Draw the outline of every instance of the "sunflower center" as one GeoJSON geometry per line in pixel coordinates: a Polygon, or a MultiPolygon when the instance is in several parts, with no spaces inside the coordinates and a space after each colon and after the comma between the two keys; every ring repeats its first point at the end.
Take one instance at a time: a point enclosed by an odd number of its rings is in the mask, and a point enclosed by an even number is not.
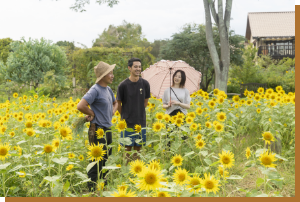
{"type": "Polygon", "coordinates": [[[221,126],[219,125],[216,126],[217,130],[221,130],[221,126]]]}
{"type": "Polygon", "coordinates": [[[157,196],[160,197],[166,197],[166,194],[163,192],[159,192],[157,196]]]}
{"type": "Polygon", "coordinates": [[[157,180],[157,178],[155,174],[153,173],[149,173],[145,175],[145,181],[146,183],[151,185],[155,183],[157,180]]]}
{"type": "Polygon", "coordinates": [[[44,149],[45,153],[49,153],[52,152],[52,146],[48,145],[47,146],[46,145],[44,149]]]}
{"type": "Polygon", "coordinates": [[[8,152],[7,148],[3,147],[1,148],[0,149],[0,156],[5,156],[8,152]]]}
{"type": "Polygon", "coordinates": [[[205,183],[205,188],[208,189],[213,189],[214,188],[214,184],[211,180],[207,180],[205,183]]]}
{"type": "Polygon", "coordinates": [[[272,139],[270,134],[265,134],[264,137],[265,140],[271,140],[272,139]]]}
{"type": "Polygon", "coordinates": [[[265,165],[271,165],[272,161],[270,157],[266,156],[262,158],[261,162],[265,165]]]}
{"type": "Polygon", "coordinates": [[[119,128],[122,130],[126,129],[125,128],[125,124],[121,123],[119,123],[119,128]]]}
{"type": "Polygon", "coordinates": [[[180,173],[178,176],[178,180],[182,182],[183,181],[186,179],[186,175],[184,173],[180,173]]]}
{"type": "Polygon", "coordinates": [[[139,165],[138,165],[134,167],[134,171],[137,173],[140,173],[142,171],[142,167],[139,165]]]}
{"type": "Polygon", "coordinates": [[[102,150],[98,147],[94,147],[91,151],[91,155],[94,157],[100,157],[102,154],[102,150]]]}
{"type": "Polygon", "coordinates": [[[60,131],[60,134],[64,137],[68,136],[67,135],[67,133],[66,129],[62,128],[60,131]]]}
{"type": "Polygon", "coordinates": [[[182,161],[178,158],[177,158],[173,161],[177,164],[178,164],[182,161]]]}
{"type": "Polygon", "coordinates": [[[200,184],[200,181],[197,179],[192,179],[190,182],[191,185],[195,186],[200,184]]]}
{"type": "Polygon", "coordinates": [[[230,158],[226,156],[222,157],[222,161],[225,165],[226,164],[230,163],[230,158]]]}

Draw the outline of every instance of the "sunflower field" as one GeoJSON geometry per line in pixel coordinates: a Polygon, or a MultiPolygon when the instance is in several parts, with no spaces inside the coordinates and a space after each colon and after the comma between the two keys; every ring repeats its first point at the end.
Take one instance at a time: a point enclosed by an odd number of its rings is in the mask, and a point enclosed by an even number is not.
{"type": "MultiPolygon", "coordinates": [[[[113,142],[110,146],[114,152],[109,157],[102,172],[106,172],[107,186],[100,178],[94,192],[89,192],[87,184],[90,180],[87,175],[87,171],[98,161],[104,154],[103,145],[89,145],[88,138],[88,131],[89,123],[84,123],[83,132],[78,133],[74,131],[76,120],[86,116],[77,110],[77,105],[80,99],[72,99],[61,101],[46,96],[13,94],[13,99],[0,104],[0,196],[15,197],[47,197],[51,196],[76,197],[102,196],[107,197],[227,197],[245,196],[250,197],[256,196],[277,197],[295,196],[295,93],[285,93],[279,85],[276,90],[259,88],[257,92],[245,91],[245,98],[235,96],[230,100],[223,91],[216,89],[210,94],[201,90],[192,94],[191,106],[186,115],[180,113],[172,117],[165,114],[161,100],[151,97],[147,107],[147,141],[143,145],[139,154],[135,150],[127,151],[120,143],[127,144],[131,138],[121,138],[120,133],[125,130],[135,131],[138,135],[142,128],[138,125],[133,128],[127,128],[125,120],[121,120],[118,112],[113,116],[111,129],[113,137],[113,142]],[[127,160],[126,153],[131,156],[127,160]]],[[[105,133],[99,129],[96,136],[105,138],[105,133]]]]}

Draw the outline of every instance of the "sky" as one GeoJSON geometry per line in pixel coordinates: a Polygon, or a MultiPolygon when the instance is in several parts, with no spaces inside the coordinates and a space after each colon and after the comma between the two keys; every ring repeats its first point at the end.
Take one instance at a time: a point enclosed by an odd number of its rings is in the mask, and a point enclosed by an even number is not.
{"type": "MultiPolygon", "coordinates": [[[[27,41],[29,38],[38,39],[42,37],[55,43],[58,41],[74,41],[76,46],[83,47],[79,44],[83,44],[88,47],[92,47],[93,41],[111,24],[116,26],[121,25],[123,20],[125,20],[130,23],[140,24],[144,35],[150,42],[161,39],[170,39],[174,33],[178,33],[183,26],[188,23],[205,24],[205,18],[203,0],[119,0],[120,3],[111,8],[106,5],[98,5],[95,0],[90,0],[90,4],[85,7],[86,12],[76,12],[70,9],[76,0],[0,0],[0,38],[10,38],[14,40],[20,40],[23,36],[27,41]]],[[[295,11],[295,0],[233,0],[230,27],[237,34],[245,36],[247,19],[247,12],[266,12],[289,11],[295,11]]]]}

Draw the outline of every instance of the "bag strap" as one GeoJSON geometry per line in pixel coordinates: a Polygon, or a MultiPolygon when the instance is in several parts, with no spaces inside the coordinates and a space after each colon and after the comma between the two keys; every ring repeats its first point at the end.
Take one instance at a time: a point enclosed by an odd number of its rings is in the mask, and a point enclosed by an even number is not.
{"type": "Polygon", "coordinates": [[[173,89],[170,87],[170,88],[173,92],[177,99],[182,103],[182,102],[177,96],[173,89]]]}

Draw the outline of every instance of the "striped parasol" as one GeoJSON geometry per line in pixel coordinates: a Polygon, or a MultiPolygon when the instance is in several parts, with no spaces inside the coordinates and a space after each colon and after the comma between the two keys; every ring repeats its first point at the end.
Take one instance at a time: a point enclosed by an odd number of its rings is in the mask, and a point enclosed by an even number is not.
{"type": "Polygon", "coordinates": [[[201,73],[195,69],[185,62],[180,60],[177,61],[161,60],[143,71],[141,74],[143,79],[147,80],[149,82],[150,86],[150,91],[153,96],[157,98],[162,98],[164,91],[171,86],[171,80],[173,75],[176,70],[182,70],[184,71],[186,75],[186,79],[185,88],[187,88],[191,94],[195,92],[200,89],[201,75],[201,73]]]}

